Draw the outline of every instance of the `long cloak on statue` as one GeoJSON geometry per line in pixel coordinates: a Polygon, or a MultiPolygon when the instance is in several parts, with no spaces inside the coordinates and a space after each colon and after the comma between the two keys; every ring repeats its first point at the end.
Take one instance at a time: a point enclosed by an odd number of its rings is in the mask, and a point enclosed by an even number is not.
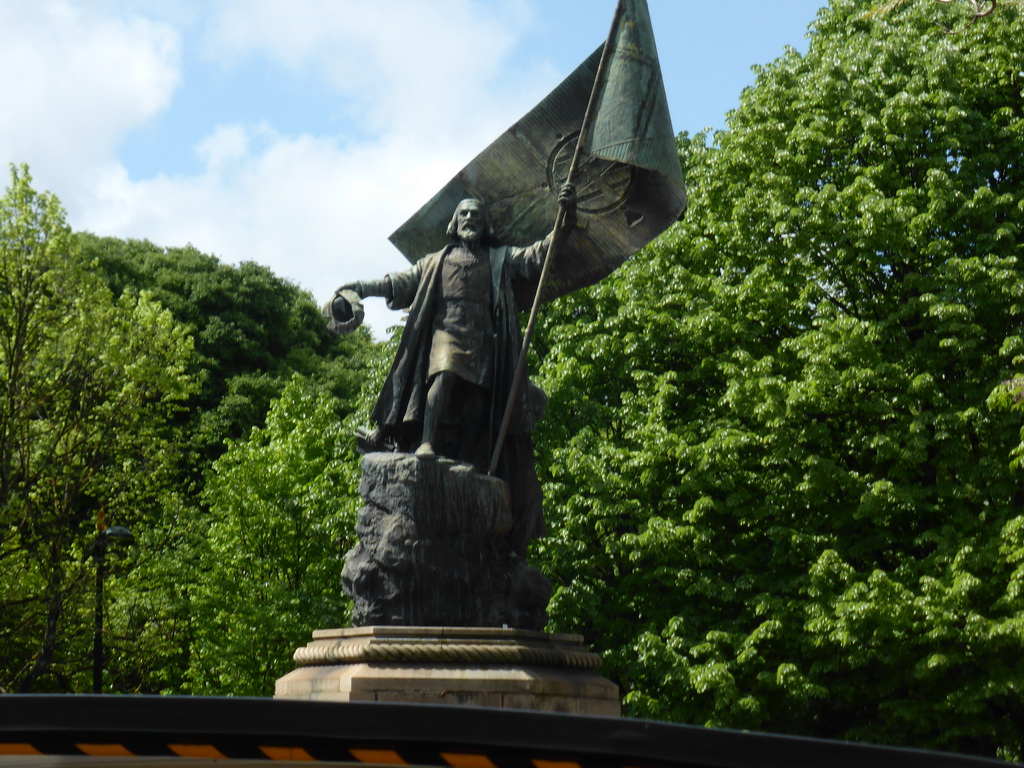
{"type": "MultiPolygon", "coordinates": [[[[442,264],[455,245],[450,245],[423,258],[407,271],[387,274],[391,290],[386,302],[390,309],[410,309],[396,357],[371,416],[385,439],[393,440],[401,451],[410,451],[417,446],[426,403],[434,319],[440,309],[442,264]]],[[[536,290],[549,238],[527,247],[502,246],[489,248],[493,329],[493,380],[490,391],[485,445],[493,445],[515,373],[522,341],[517,312],[528,310],[536,290]]],[[[524,557],[529,541],[545,533],[540,485],[535,472],[531,432],[543,414],[544,394],[532,384],[520,388],[496,475],[508,483],[512,494],[513,527],[510,536],[510,548],[524,557]]],[[[485,453],[480,462],[485,465],[488,457],[485,453]]]]}

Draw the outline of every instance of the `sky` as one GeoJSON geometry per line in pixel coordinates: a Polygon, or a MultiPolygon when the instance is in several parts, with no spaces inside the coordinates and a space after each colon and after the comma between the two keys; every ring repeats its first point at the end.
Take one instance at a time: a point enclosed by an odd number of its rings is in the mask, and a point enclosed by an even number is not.
{"type": "MultiPolygon", "coordinates": [[[[253,260],[301,286],[321,304],[344,282],[377,278],[409,265],[387,238],[470,160],[544,97],[606,38],[616,0],[0,0],[0,163],[29,164],[36,188],[59,196],[73,228],[106,236],[145,239],[164,247],[191,245],[230,264],[253,260]]],[[[806,52],[807,32],[824,0],[648,0],[675,131],[721,130],[744,88],[754,83],[753,65],[770,63],[789,46],[806,52]]],[[[366,302],[366,323],[378,337],[402,318],[374,298],[366,302]]]]}

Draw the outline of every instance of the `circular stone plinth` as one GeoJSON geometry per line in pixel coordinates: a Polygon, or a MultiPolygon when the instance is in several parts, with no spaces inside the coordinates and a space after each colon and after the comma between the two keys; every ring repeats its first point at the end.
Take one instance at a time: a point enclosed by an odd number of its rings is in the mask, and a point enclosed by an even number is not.
{"type": "Polygon", "coordinates": [[[471,664],[475,666],[496,666],[523,665],[575,669],[596,669],[601,663],[601,658],[583,645],[581,636],[573,634],[552,634],[536,631],[496,628],[405,627],[372,626],[358,628],[317,630],[313,634],[313,642],[295,651],[293,658],[299,667],[359,663],[440,664],[471,664]]]}
{"type": "Polygon", "coordinates": [[[594,672],[601,658],[585,648],[579,635],[499,628],[371,626],[348,629],[315,630],[313,640],[293,654],[298,667],[277,681],[274,698],[353,702],[364,701],[472,706],[599,715],[617,717],[620,713],[618,686],[594,672]]]}

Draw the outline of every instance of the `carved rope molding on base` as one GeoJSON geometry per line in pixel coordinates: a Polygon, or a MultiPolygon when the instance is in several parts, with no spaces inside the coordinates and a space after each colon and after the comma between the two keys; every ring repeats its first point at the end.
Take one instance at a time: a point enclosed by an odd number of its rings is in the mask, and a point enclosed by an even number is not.
{"type": "Polygon", "coordinates": [[[336,664],[365,663],[469,663],[493,665],[516,664],[584,669],[594,669],[601,665],[601,658],[597,654],[584,650],[533,647],[517,644],[448,643],[440,644],[403,642],[391,643],[378,641],[361,643],[348,641],[329,642],[318,641],[296,650],[293,659],[300,667],[336,664]]]}

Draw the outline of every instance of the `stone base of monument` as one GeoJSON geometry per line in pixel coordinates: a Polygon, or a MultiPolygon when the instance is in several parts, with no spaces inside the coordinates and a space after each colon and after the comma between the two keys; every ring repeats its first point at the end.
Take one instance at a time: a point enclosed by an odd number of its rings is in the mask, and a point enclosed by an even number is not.
{"type": "Polygon", "coordinates": [[[360,492],[365,502],[358,513],[356,546],[347,553],[342,574],[343,590],[353,599],[352,622],[354,626],[428,626],[541,628],[547,623],[546,609],[552,586],[542,574],[511,549],[510,536],[514,524],[508,486],[502,480],[477,472],[471,465],[440,457],[427,461],[403,453],[373,453],[363,456],[360,492]]]}
{"type": "Polygon", "coordinates": [[[619,687],[594,672],[601,658],[584,647],[581,636],[497,628],[399,627],[378,626],[314,631],[312,642],[294,652],[298,668],[277,681],[275,699],[447,704],[611,716],[620,715],[619,687]]]}

